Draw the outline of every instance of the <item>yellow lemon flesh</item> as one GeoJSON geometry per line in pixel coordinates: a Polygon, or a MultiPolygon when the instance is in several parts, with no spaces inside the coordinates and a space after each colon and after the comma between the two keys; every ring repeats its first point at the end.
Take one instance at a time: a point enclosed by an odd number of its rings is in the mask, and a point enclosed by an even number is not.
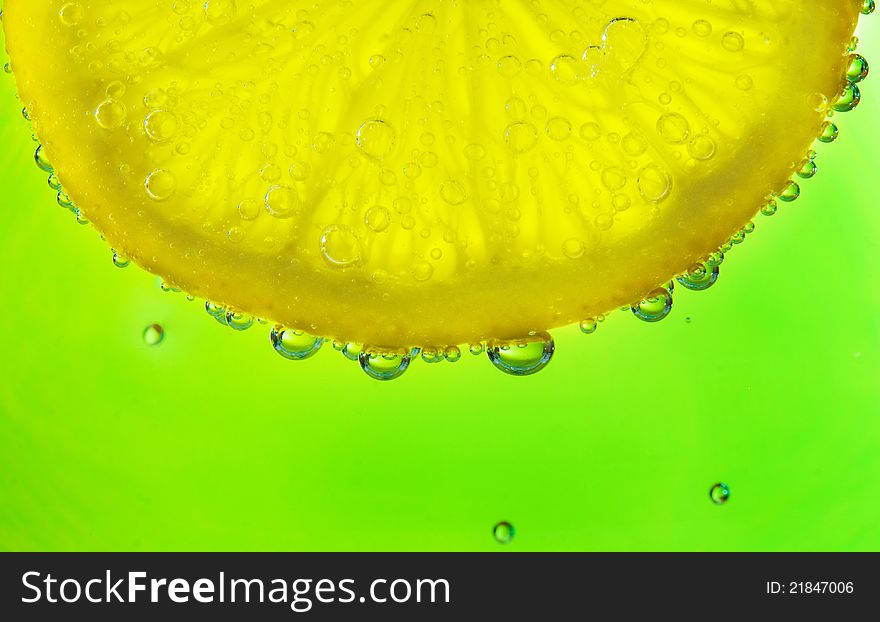
{"type": "Polygon", "coordinates": [[[847,50],[862,0],[533,0],[274,0],[6,0],[3,7],[7,44],[23,105],[66,192],[116,250],[190,294],[312,333],[380,347],[449,344],[522,337],[631,304],[713,252],[788,184],[845,85],[847,50]]]}

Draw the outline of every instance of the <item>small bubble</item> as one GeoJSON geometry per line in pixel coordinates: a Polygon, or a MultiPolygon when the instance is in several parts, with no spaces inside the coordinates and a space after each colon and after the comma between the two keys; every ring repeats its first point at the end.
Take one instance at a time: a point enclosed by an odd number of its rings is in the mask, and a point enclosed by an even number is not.
{"type": "Polygon", "coordinates": [[[625,172],[621,169],[617,167],[609,167],[604,170],[601,175],[601,179],[603,184],[608,190],[615,191],[622,189],[627,184],[627,177],[625,172]]]}
{"type": "Polygon", "coordinates": [[[550,68],[553,75],[556,80],[564,84],[573,84],[577,81],[578,75],[577,62],[574,57],[567,55],[560,55],[553,59],[550,68]]]}
{"type": "Polygon", "coordinates": [[[531,339],[527,341],[499,342],[491,345],[487,349],[487,355],[494,366],[505,373],[516,376],[526,376],[534,374],[544,369],[550,363],[555,351],[555,342],[548,333],[539,333],[536,339],[531,339]]]}
{"type": "Polygon", "coordinates": [[[582,139],[588,142],[592,142],[601,137],[602,133],[599,124],[592,122],[587,122],[580,127],[579,134],[582,139]]]}
{"type": "Polygon", "coordinates": [[[723,505],[730,499],[730,490],[727,484],[719,482],[712,486],[709,492],[710,499],[717,505],[723,505]]]}
{"type": "Polygon", "coordinates": [[[803,179],[810,179],[818,173],[818,167],[814,160],[808,157],[803,159],[799,168],[797,171],[797,176],[803,179]]]}
{"type": "Polygon", "coordinates": [[[688,143],[687,148],[689,155],[696,160],[705,161],[712,159],[715,155],[716,151],[716,145],[711,137],[704,135],[693,136],[691,141],[688,143]]]}
{"type": "Polygon", "coordinates": [[[374,232],[378,233],[387,229],[391,222],[391,216],[389,210],[382,206],[373,206],[367,210],[364,217],[364,221],[367,227],[374,232]]]}
{"type": "Polygon", "coordinates": [[[562,117],[554,117],[547,122],[545,130],[548,136],[552,139],[558,141],[563,141],[570,137],[572,133],[572,127],[570,122],[566,119],[562,117]]]}
{"type": "Polygon", "coordinates": [[[639,191],[644,200],[650,203],[659,203],[665,200],[671,192],[671,180],[669,176],[663,168],[656,164],[649,164],[641,169],[638,174],[637,183],[639,191]]]}
{"type": "Polygon", "coordinates": [[[767,216],[771,216],[776,214],[778,210],[778,204],[775,200],[771,199],[761,208],[762,215],[767,216]]]}
{"type": "Polygon", "coordinates": [[[443,352],[443,356],[446,361],[454,363],[459,361],[462,354],[460,348],[456,346],[450,346],[445,348],[443,352]]]}
{"type": "Polygon", "coordinates": [[[739,52],[743,50],[744,46],[744,39],[741,34],[734,32],[726,32],[722,38],[722,47],[729,52],[739,52]]]}
{"type": "Polygon", "coordinates": [[[608,59],[608,63],[614,66],[616,73],[620,74],[630,71],[644,55],[647,48],[648,39],[646,30],[639,21],[631,18],[615,18],[607,25],[602,38],[604,51],[608,59]]]}
{"type": "Polygon", "coordinates": [[[68,2],[62,6],[59,12],[59,18],[62,24],[69,27],[77,26],[83,22],[85,18],[85,11],[78,2],[68,2]]]}
{"type": "Polygon", "coordinates": [[[827,121],[822,127],[818,140],[824,143],[832,143],[837,139],[839,132],[837,125],[831,121],[827,121]]]}
{"type": "Polygon", "coordinates": [[[268,213],[276,218],[283,219],[289,218],[295,215],[299,210],[301,206],[301,202],[296,189],[283,185],[275,185],[270,188],[265,197],[265,207],[268,213]]]}
{"type": "Polygon", "coordinates": [[[505,140],[510,149],[516,153],[525,153],[534,147],[538,138],[538,133],[534,125],[528,122],[513,123],[505,130],[505,140]]]}
{"type": "Polygon", "coordinates": [[[172,113],[166,110],[155,110],[148,115],[144,121],[144,126],[147,137],[155,142],[166,142],[172,139],[177,133],[178,123],[177,117],[172,113]]]}
{"type": "Polygon", "coordinates": [[[583,334],[593,334],[597,331],[598,327],[598,322],[596,318],[590,318],[579,322],[579,328],[583,334]]]}
{"type": "Polygon", "coordinates": [[[687,140],[690,130],[689,124],[686,118],[678,113],[665,113],[659,117],[656,125],[658,133],[668,142],[675,144],[683,144],[687,140]]]}
{"type": "Polygon", "coordinates": [[[372,353],[365,349],[358,354],[358,362],[365,373],[372,378],[381,381],[388,381],[396,379],[402,376],[408,368],[411,361],[412,351],[405,354],[397,353],[372,353]]]}
{"type": "Polygon", "coordinates": [[[563,254],[570,259],[579,259],[585,254],[585,245],[582,240],[575,238],[569,238],[562,245],[563,254]]]}
{"type": "Polygon", "coordinates": [[[128,267],[132,262],[127,258],[114,251],[112,256],[112,260],[114,265],[119,268],[124,268],[128,267]]]}
{"type": "Polygon", "coordinates": [[[145,343],[149,346],[156,346],[162,343],[165,337],[165,330],[160,324],[151,324],[144,329],[142,336],[145,343]]]}
{"type": "Polygon", "coordinates": [[[321,235],[320,246],[323,257],[331,265],[337,267],[346,267],[358,263],[361,259],[361,248],[360,241],[352,230],[344,225],[332,225],[325,228],[321,235]]]}
{"type": "Polygon", "coordinates": [[[35,163],[39,169],[51,175],[55,173],[53,167],[47,158],[43,145],[39,145],[36,150],[34,156],[35,163]]]}
{"type": "Polygon", "coordinates": [[[283,357],[289,360],[305,360],[315,355],[323,345],[324,339],[320,337],[316,337],[305,332],[286,328],[281,325],[275,325],[270,332],[270,340],[276,352],[283,357]]]}
{"type": "Polygon", "coordinates": [[[664,319],[670,314],[673,304],[673,300],[671,292],[665,288],[657,288],[646,297],[643,301],[631,307],[632,313],[638,318],[646,322],[657,322],[664,319]]]}
{"type": "Polygon", "coordinates": [[[216,26],[224,25],[232,21],[236,12],[236,4],[234,0],[207,0],[204,4],[204,13],[209,23],[216,26]]]}
{"type": "Polygon", "coordinates": [[[859,54],[852,54],[849,58],[849,64],[847,70],[847,79],[852,83],[860,82],[868,76],[869,70],[869,66],[867,60],[859,54]]]}
{"type": "Polygon", "coordinates": [[[793,181],[789,181],[785,188],[778,196],[779,199],[785,202],[793,202],[800,196],[801,190],[798,184],[793,181]]]}
{"type": "Polygon", "coordinates": [[[852,110],[857,107],[861,99],[860,91],[857,85],[853,83],[848,83],[843,89],[831,106],[834,111],[839,112],[847,112],[852,110]]]}
{"type": "Polygon", "coordinates": [[[513,540],[515,536],[515,529],[513,525],[505,520],[496,524],[493,529],[493,536],[496,541],[501,544],[510,544],[513,540]]]}
{"type": "Polygon", "coordinates": [[[510,55],[500,58],[497,64],[499,74],[506,78],[512,78],[519,74],[522,70],[522,62],[515,56],[510,55]]]}
{"type": "Polygon", "coordinates": [[[712,31],[712,27],[711,23],[705,20],[696,20],[692,26],[692,29],[695,34],[700,37],[706,37],[710,35],[712,31]]]}
{"type": "Polygon", "coordinates": [[[356,142],[361,151],[368,156],[375,159],[381,159],[388,155],[394,148],[396,141],[396,133],[392,127],[386,122],[382,120],[370,120],[362,124],[358,130],[356,136],[356,142]]]}
{"type": "Polygon", "coordinates": [[[125,105],[117,100],[111,99],[107,99],[99,104],[96,108],[94,113],[96,121],[100,127],[110,130],[120,128],[125,122],[127,114],[125,105]]]}
{"type": "Polygon", "coordinates": [[[754,80],[750,75],[746,74],[740,74],[735,80],[735,84],[738,89],[744,91],[748,91],[752,89],[754,85],[754,80]]]}
{"type": "Polygon", "coordinates": [[[695,291],[702,291],[710,288],[716,283],[720,272],[719,266],[710,266],[698,264],[689,268],[688,272],[680,276],[676,279],[681,285],[690,290],[695,291]]]}
{"type": "Polygon", "coordinates": [[[225,314],[225,320],[227,325],[234,330],[239,331],[243,331],[249,329],[255,322],[255,317],[242,313],[229,310],[225,314]]]}
{"type": "Polygon", "coordinates": [[[465,189],[458,181],[452,180],[448,180],[441,185],[440,190],[440,195],[443,200],[450,205],[456,206],[464,203],[467,198],[467,194],[465,189]]]}
{"type": "Polygon", "coordinates": [[[176,189],[176,179],[172,172],[163,169],[157,169],[148,175],[144,183],[145,188],[147,193],[150,198],[156,201],[164,201],[173,195],[176,189]]]}

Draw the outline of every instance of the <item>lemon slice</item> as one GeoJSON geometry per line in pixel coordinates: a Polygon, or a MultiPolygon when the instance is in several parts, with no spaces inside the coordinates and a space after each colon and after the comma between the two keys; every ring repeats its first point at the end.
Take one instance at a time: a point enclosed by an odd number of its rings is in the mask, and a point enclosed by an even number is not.
{"type": "Polygon", "coordinates": [[[71,199],[116,250],[172,285],[230,308],[310,333],[375,346],[419,346],[515,339],[589,318],[645,298],[659,285],[699,263],[745,225],[775,193],[792,199],[790,180],[833,109],[845,109],[857,96],[845,78],[852,60],[846,51],[864,2],[781,0],[432,1],[104,0],[5,0],[3,18],[8,49],[22,100],[48,159],[71,199]]]}

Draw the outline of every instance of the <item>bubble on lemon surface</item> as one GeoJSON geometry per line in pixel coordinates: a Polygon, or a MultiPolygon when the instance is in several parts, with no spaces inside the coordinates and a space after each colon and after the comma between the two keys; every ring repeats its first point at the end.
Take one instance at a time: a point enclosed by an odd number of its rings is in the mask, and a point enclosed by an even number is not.
{"type": "Polygon", "coordinates": [[[496,524],[493,528],[493,538],[500,544],[510,544],[513,540],[515,536],[515,529],[513,525],[505,520],[496,524]]]}
{"type": "Polygon", "coordinates": [[[646,322],[653,323],[664,319],[670,314],[673,304],[673,298],[671,292],[665,288],[658,288],[653,291],[643,300],[637,304],[631,307],[632,313],[638,318],[646,322]]]}
{"type": "Polygon", "coordinates": [[[391,225],[391,215],[388,209],[383,206],[372,206],[367,211],[365,215],[365,223],[370,230],[376,233],[379,233],[386,230],[391,225]]]}
{"type": "Polygon", "coordinates": [[[410,352],[404,353],[376,353],[364,350],[359,353],[358,358],[359,363],[364,372],[370,377],[376,380],[385,381],[395,380],[400,377],[406,372],[410,365],[412,356],[410,352]]]}
{"type": "Polygon", "coordinates": [[[243,331],[252,327],[256,320],[254,317],[245,313],[229,310],[227,310],[225,314],[225,320],[227,325],[234,330],[239,331],[243,331]]]}
{"type": "Polygon", "coordinates": [[[505,138],[508,145],[513,152],[518,153],[525,153],[529,151],[536,145],[538,137],[537,130],[533,124],[529,122],[512,123],[505,131],[505,138]]]}
{"type": "Polygon", "coordinates": [[[723,505],[728,502],[730,495],[730,490],[727,484],[723,483],[716,483],[711,488],[709,494],[710,498],[715,505],[723,505]]]}
{"type": "Polygon", "coordinates": [[[301,201],[296,189],[285,185],[275,185],[270,188],[266,194],[265,199],[265,207],[268,213],[274,217],[281,219],[285,219],[293,217],[301,208],[301,201]]]}
{"type": "Polygon", "coordinates": [[[99,126],[105,129],[111,130],[120,128],[126,122],[126,108],[124,104],[118,101],[112,99],[108,99],[101,102],[95,109],[95,118],[99,126]]]}
{"type": "Polygon", "coordinates": [[[703,291],[713,286],[718,280],[720,269],[719,265],[709,266],[702,264],[698,264],[691,267],[687,273],[676,278],[678,283],[688,289],[695,291],[703,291]]]}
{"type": "Polygon", "coordinates": [[[324,229],[321,236],[320,247],[323,256],[328,263],[336,267],[345,267],[353,265],[359,262],[361,258],[361,246],[357,237],[351,229],[343,225],[332,225],[324,229]]]}
{"type": "Polygon", "coordinates": [[[680,144],[685,143],[689,135],[690,129],[689,123],[685,117],[678,113],[665,113],[658,118],[657,125],[657,131],[667,142],[675,144],[680,144]]]}
{"type": "Polygon", "coordinates": [[[324,342],[323,338],[314,336],[302,331],[287,328],[280,325],[275,325],[270,332],[270,340],[275,351],[285,359],[298,361],[307,359],[315,355],[321,348],[324,342]]]}
{"type": "Polygon", "coordinates": [[[147,137],[156,142],[166,142],[172,139],[176,134],[178,126],[178,119],[174,114],[166,110],[154,110],[144,119],[144,126],[147,137]]]}
{"type": "Polygon", "coordinates": [[[175,175],[167,169],[157,169],[150,173],[145,180],[144,186],[149,197],[155,201],[164,201],[170,198],[175,192],[177,185],[177,181],[175,175]]]}
{"type": "Polygon", "coordinates": [[[650,164],[641,169],[638,173],[637,184],[640,195],[649,203],[659,203],[665,200],[669,196],[671,189],[671,179],[668,173],[658,164],[650,164]]]}
{"type": "Polygon", "coordinates": [[[490,345],[487,350],[488,358],[496,368],[510,375],[517,376],[526,376],[534,374],[544,369],[552,359],[555,351],[555,342],[549,334],[544,334],[526,340],[506,342],[498,342],[490,345]]]}
{"type": "Polygon", "coordinates": [[[69,27],[78,26],[85,20],[85,11],[81,5],[77,2],[68,2],[63,4],[59,12],[59,18],[62,24],[69,27]]]}
{"type": "Polygon", "coordinates": [[[386,122],[382,120],[370,120],[361,125],[357,132],[356,138],[358,146],[363,153],[375,159],[382,159],[391,152],[395,145],[396,138],[396,134],[393,128],[386,122]]]}
{"type": "Polygon", "coordinates": [[[203,6],[205,16],[211,25],[219,26],[227,24],[235,17],[237,9],[235,0],[206,0],[203,6]]]}
{"type": "Polygon", "coordinates": [[[606,26],[602,39],[604,52],[613,71],[618,74],[624,73],[632,70],[645,54],[648,43],[648,37],[646,29],[638,20],[631,18],[615,18],[606,26]]]}

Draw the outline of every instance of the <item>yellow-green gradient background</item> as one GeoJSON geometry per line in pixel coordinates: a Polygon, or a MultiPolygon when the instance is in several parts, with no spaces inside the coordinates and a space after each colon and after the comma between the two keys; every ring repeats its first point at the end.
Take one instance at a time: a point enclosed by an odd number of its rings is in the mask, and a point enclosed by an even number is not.
{"type": "MultiPolygon", "coordinates": [[[[863,106],[842,118],[839,142],[820,148],[818,177],[803,184],[804,196],[772,218],[757,217],[758,230],[724,262],[720,281],[709,293],[678,292],[672,316],[658,325],[647,325],[624,313],[614,313],[593,337],[572,328],[556,331],[557,355],[545,372],[521,380],[499,373],[482,357],[430,366],[418,361],[400,381],[384,384],[372,380],[328,346],[305,364],[286,361],[272,352],[264,326],[240,335],[222,327],[182,296],[162,293],[154,278],[136,269],[114,269],[107,246],[57,205],[43,175],[32,163],[33,144],[10,78],[0,80],[0,266],[0,550],[557,550],[638,549],[879,550],[880,494],[880,291],[878,178],[880,90],[873,75],[863,87],[863,106]],[[167,329],[166,342],[151,349],[140,338],[144,327],[155,321],[167,329]],[[493,541],[492,526],[503,519],[516,525],[516,539],[506,546],[493,541]],[[713,506],[707,493],[715,481],[727,481],[733,494],[725,506],[713,506]]],[[[864,20],[862,52],[880,68],[880,18],[864,20]]]]}

